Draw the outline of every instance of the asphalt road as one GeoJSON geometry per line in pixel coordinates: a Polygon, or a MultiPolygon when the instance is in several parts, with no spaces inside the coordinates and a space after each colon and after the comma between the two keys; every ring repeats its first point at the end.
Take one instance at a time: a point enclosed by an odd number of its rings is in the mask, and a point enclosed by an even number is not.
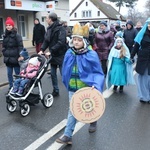
{"type": "MultiPolygon", "coordinates": [[[[136,86],[125,87],[124,93],[114,93],[106,98],[106,109],[104,114],[98,122],[97,132],[90,134],[88,131],[89,124],[82,124],[78,123],[79,130],[74,134],[73,139],[73,146],[68,146],[55,143],[55,139],[59,137],[63,134],[63,130],[65,125],[68,109],[68,95],[66,90],[64,86],[61,82],[61,79],[59,75],[60,96],[54,99],[54,102],[51,108],[46,109],[40,102],[38,105],[31,107],[31,111],[29,115],[23,118],[20,114],[20,108],[18,107],[16,112],[12,113],[9,113],[6,108],[5,94],[8,88],[7,86],[0,88],[1,103],[0,108],[0,150],[44,150],[48,149],[53,150],[57,149],[64,150],[150,150],[150,121],[149,117],[150,111],[150,104],[141,104],[138,100],[136,94],[136,86]]],[[[42,80],[43,93],[52,92],[51,79],[46,73],[42,80]]]]}

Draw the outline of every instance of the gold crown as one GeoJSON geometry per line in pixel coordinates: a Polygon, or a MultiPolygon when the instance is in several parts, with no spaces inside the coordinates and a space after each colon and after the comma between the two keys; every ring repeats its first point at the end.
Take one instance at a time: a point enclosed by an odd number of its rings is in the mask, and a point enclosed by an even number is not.
{"type": "Polygon", "coordinates": [[[89,28],[87,24],[83,26],[80,25],[80,23],[78,23],[74,25],[72,32],[73,35],[77,35],[85,37],[89,37],[89,28]]]}

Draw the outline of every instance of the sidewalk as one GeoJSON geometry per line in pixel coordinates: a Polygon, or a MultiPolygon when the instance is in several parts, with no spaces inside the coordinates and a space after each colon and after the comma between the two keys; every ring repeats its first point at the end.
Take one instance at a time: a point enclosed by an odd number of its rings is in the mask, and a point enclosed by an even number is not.
{"type": "MultiPolygon", "coordinates": [[[[8,84],[7,72],[5,64],[3,62],[3,57],[4,56],[0,57],[0,87],[4,86],[8,84]]],[[[33,47],[27,48],[28,51],[30,56],[35,53],[36,53],[35,48],[33,47]]]]}

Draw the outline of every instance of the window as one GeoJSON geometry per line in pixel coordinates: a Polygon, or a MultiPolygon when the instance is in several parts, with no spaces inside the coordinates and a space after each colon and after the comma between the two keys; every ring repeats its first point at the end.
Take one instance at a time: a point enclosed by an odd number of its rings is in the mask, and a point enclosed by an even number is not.
{"type": "Polygon", "coordinates": [[[100,11],[98,11],[97,14],[97,16],[100,16],[100,11]]]}
{"type": "Polygon", "coordinates": [[[90,10],[88,11],[82,11],[82,16],[83,18],[88,17],[90,17],[91,19],[92,15],[92,14],[90,10]]]}
{"type": "Polygon", "coordinates": [[[77,13],[74,13],[74,17],[76,18],[77,17],[77,13]]]}
{"type": "Polygon", "coordinates": [[[3,22],[3,18],[0,17],[0,39],[2,39],[2,35],[4,34],[4,29],[3,22]]]}
{"type": "Polygon", "coordinates": [[[88,2],[86,2],[86,6],[88,6],[88,2]]]}
{"type": "Polygon", "coordinates": [[[85,17],[85,11],[82,12],[82,17],[85,17]]]}
{"type": "Polygon", "coordinates": [[[19,24],[19,31],[20,35],[24,38],[28,38],[26,36],[26,22],[27,22],[24,15],[19,15],[18,26],[19,24]]]}

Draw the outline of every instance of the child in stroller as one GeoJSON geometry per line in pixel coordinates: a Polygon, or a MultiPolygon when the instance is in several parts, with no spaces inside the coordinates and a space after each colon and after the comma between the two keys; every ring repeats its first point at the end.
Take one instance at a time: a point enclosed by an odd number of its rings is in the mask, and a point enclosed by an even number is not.
{"type": "Polygon", "coordinates": [[[30,59],[26,68],[20,72],[20,78],[19,78],[14,81],[13,90],[11,90],[10,94],[15,94],[19,96],[22,96],[23,94],[24,89],[25,85],[29,82],[29,80],[36,76],[38,70],[40,65],[40,62],[38,61],[38,57],[34,57],[30,59]]]}
{"type": "Polygon", "coordinates": [[[41,101],[44,107],[49,108],[53,103],[53,95],[52,97],[51,93],[46,93],[43,95],[42,89],[42,85],[41,80],[47,70],[51,58],[48,58],[48,59],[44,56],[42,55],[34,54],[32,55],[31,55],[26,69],[23,70],[18,77],[20,77],[19,78],[15,80],[14,85],[6,97],[7,106],[7,110],[12,113],[13,112],[17,109],[17,100],[19,103],[19,107],[20,105],[21,110],[20,112],[22,116],[26,116],[29,114],[30,110],[30,106],[34,106],[40,102],[38,101],[41,101]],[[38,93],[34,93],[33,89],[35,88],[36,86],[38,89],[38,93]],[[25,84],[24,82],[22,87],[21,83],[22,85],[21,81],[26,82],[28,82],[25,84]],[[29,72],[30,69],[33,71],[31,72],[29,72]],[[32,63],[32,69],[30,67],[32,63]],[[27,68],[30,68],[29,71],[27,68]]]}

